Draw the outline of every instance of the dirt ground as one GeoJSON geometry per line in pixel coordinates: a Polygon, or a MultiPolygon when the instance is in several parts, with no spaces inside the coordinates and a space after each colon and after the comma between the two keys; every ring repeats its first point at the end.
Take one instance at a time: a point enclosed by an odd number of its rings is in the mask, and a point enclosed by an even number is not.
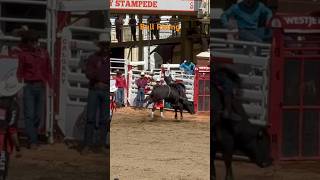
{"type": "MultiPolygon", "coordinates": [[[[158,118],[152,121],[150,117],[150,112],[145,110],[134,110],[130,108],[118,109],[114,114],[111,126],[111,173],[111,179],[117,177],[121,180],[203,180],[209,180],[210,158],[210,146],[209,116],[193,116],[185,114],[184,121],[177,121],[173,119],[174,115],[172,112],[165,112],[166,119],[162,120],[158,118]]],[[[160,113],[156,111],[156,116],[160,113]]]]}
{"type": "MultiPolygon", "coordinates": [[[[294,162],[287,162],[264,169],[261,169],[252,164],[244,162],[235,162],[233,170],[234,170],[234,174],[235,180],[316,180],[320,179],[320,161],[317,162],[313,161],[305,162],[299,161],[294,162]]],[[[224,176],[225,172],[224,165],[222,161],[217,161],[216,165],[217,173],[217,180],[224,180],[224,176]]]]}
{"type": "Polygon", "coordinates": [[[9,176],[8,180],[59,180],[63,179],[70,180],[107,180],[109,169],[107,165],[107,159],[106,155],[102,154],[96,154],[80,155],[80,153],[74,150],[68,148],[63,144],[56,144],[52,145],[43,145],[40,149],[31,151],[27,149],[23,149],[22,158],[16,158],[13,156],[10,162],[9,172],[9,176]]]}

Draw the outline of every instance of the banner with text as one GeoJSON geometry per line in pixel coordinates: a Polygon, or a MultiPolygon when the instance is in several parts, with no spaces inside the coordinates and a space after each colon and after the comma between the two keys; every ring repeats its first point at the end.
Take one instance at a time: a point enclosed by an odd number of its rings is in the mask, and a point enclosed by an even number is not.
{"type": "Polygon", "coordinates": [[[199,0],[110,0],[110,9],[113,10],[139,10],[144,11],[148,10],[153,11],[170,11],[189,12],[194,12],[196,8],[195,7],[195,3],[199,0]]]}

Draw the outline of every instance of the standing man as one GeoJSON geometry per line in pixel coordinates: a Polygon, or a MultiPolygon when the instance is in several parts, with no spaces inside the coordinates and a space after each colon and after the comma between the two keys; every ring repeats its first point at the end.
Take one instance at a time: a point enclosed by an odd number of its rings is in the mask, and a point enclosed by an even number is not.
{"type": "Polygon", "coordinates": [[[141,72],[141,76],[140,78],[136,80],[136,84],[138,88],[137,99],[137,106],[141,108],[143,107],[145,96],[145,89],[148,83],[148,81],[145,77],[145,73],[143,72],[141,72]]]}
{"type": "Polygon", "coordinates": [[[177,36],[177,29],[176,29],[179,24],[178,19],[177,20],[176,16],[172,16],[169,21],[169,22],[172,27],[171,26],[172,30],[172,36],[175,37],[177,36]]]}
{"type": "Polygon", "coordinates": [[[131,17],[129,21],[129,25],[131,29],[131,33],[134,41],[136,41],[136,28],[137,22],[134,16],[135,15],[131,15],[131,17]]]}
{"type": "Polygon", "coordinates": [[[180,68],[184,70],[185,72],[186,73],[190,75],[193,75],[194,73],[195,67],[195,63],[194,65],[191,61],[187,60],[183,60],[185,61],[180,65],[180,68]]]}
{"type": "Polygon", "coordinates": [[[155,29],[154,33],[157,40],[161,39],[160,38],[159,32],[160,32],[158,25],[159,27],[161,20],[161,19],[159,15],[156,15],[154,18],[154,23],[155,29]]]}
{"type": "Polygon", "coordinates": [[[32,149],[36,149],[38,146],[38,131],[41,121],[44,117],[45,109],[45,101],[46,88],[50,88],[50,95],[52,91],[52,72],[51,65],[48,52],[38,46],[38,42],[39,36],[33,30],[28,30],[21,33],[21,41],[19,47],[18,59],[19,59],[17,74],[18,81],[25,84],[23,91],[24,113],[25,124],[26,130],[29,140],[29,147],[32,149]]]}
{"type": "Polygon", "coordinates": [[[115,22],[116,30],[116,37],[118,41],[118,42],[122,42],[123,41],[122,34],[123,27],[124,21],[121,15],[118,15],[116,18],[115,22]]]}
{"type": "Polygon", "coordinates": [[[151,40],[153,40],[153,36],[155,33],[155,28],[157,27],[154,27],[154,16],[149,16],[148,20],[147,18],[148,25],[150,29],[149,31],[150,33],[151,40]]]}
{"type": "Polygon", "coordinates": [[[105,147],[107,140],[108,118],[106,102],[107,98],[107,91],[109,91],[109,78],[110,46],[110,42],[108,41],[107,34],[101,34],[97,43],[99,50],[89,57],[87,63],[86,72],[86,76],[89,80],[89,87],[87,107],[87,120],[86,124],[84,144],[83,151],[86,150],[92,149],[96,147],[100,149],[105,147]],[[94,136],[94,130],[98,128],[100,136],[98,138],[94,136]],[[97,118],[97,112],[99,112],[99,116],[98,123],[96,122],[97,118]],[[98,142],[94,142],[94,139],[98,139],[98,142]]]}
{"type": "Polygon", "coordinates": [[[124,107],[125,105],[124,100],[124,96],[125,88],[127,87],[126,82],[126,80],[124,76],[123,76],[121,71],[117,71],[116,77],[115,78],[116,82],[115,85],[117,89],[116,94],[116,102],[118,106],[120,106],[124,107]]]}

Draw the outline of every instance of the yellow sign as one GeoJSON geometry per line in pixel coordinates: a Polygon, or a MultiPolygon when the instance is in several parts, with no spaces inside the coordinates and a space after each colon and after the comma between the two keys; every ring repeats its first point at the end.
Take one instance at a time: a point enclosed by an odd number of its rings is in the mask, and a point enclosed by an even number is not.
{"type": "Polygon", "coordinates": [[[142,30],[171,30],[179,32],[181,31],[181,29],[179,25],[163,24],[148,24],[140,23],[139,25],[139,29],[142,30]]]}

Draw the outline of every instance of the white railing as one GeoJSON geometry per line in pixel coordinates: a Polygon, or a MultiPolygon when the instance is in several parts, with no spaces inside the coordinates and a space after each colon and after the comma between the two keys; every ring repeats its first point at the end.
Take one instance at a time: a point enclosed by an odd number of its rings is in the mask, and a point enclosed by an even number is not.
{"type": "MultiPolygon", "coordinates": [[[[268,123],[267,119],[268,90],[269,77],[268,76],[270,56],[270,51],[271,45],[262,43],[250,42],[235,40],[229,40],[221,38],[215,38],[211,36],[210,40],[211,52],[213,59],[213,63],[214,63],[215,58],[226,58],[232,60],[233,64],[228,66],[235,70],[240,76],[242,78],[244,87],[242,97],[245,103],[243,104],[246,111],[250,117],[250,122],[255,124],[264,125],[268,123]],[[263,52],[259,55],[251,54],[242,50],[248,47],[260,48],[263,52]]],[[[224,29],[211,29],[211,34],[219,34],[234,33],[237,31],[231,31],[224,29]]]]}

